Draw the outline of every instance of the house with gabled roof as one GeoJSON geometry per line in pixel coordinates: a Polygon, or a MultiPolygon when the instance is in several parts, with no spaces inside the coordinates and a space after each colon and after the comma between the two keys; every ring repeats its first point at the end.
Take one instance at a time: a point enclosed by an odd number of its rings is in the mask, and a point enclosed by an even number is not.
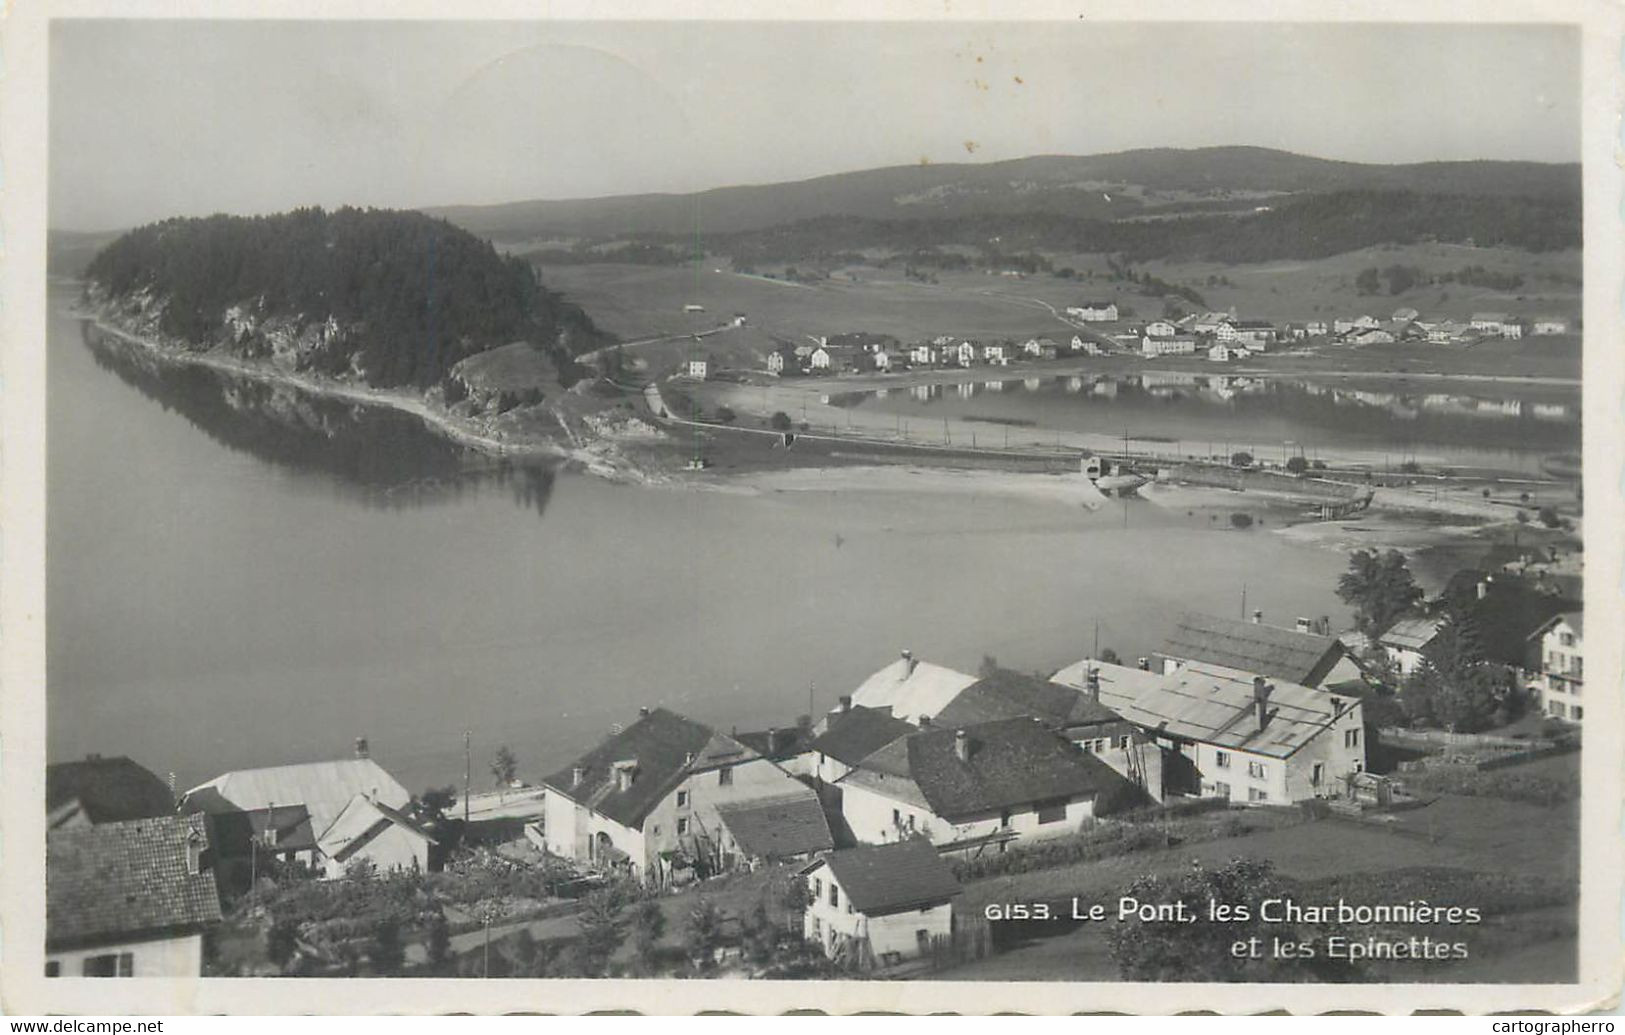
{"type": "Polygon", "coordinates": [[[197,977],[202,975],[204,932],[221,921],[219,895],[211,868],[205,817],[168,815],[53,830],[46,837],[45,976],[52,977],[197,977]]]}
{"type": "Polygon", "coordinates": [[[411,794],[370,756],[365,740],[358,741],[354,758],[231,771],[184,792],[179,808],[182,813],[202,812],[214,815],[301,805],[308,811],[311,828],[319,835],[326,830],[357,794],[367,793],[391,808],[402,809],[411,801],[411,794]]]}
{"type": "Polygon", "coordinates": [[[964,688],[975,682],[977,677],[916,658],[911,651],[904,650],[899,659],[877,671],[856,688],[850,696],[852,705],[889,710],[894,717],[916,724],[921,716],[933,716],[964,688]]]}
{"type": "Polygon", "coordinates": [[[46,771],[46,804],[48,829],[55,829],[169,815],[176,811],[173,792],[167,783],[149,770],[124,756],[106,758],[92,754],[81,760],[48,765],[46,771]]]}
{"type": "Polygon", "coordinates": [[[809,745],[810,773],[825,783],[834,783],[874,752],[900,737],[919,732],[917,727],[892,715],[890,711],[853,704],[850,697],[843,697],[836,711],[832,712],[823,723],[823,728],[809,745]]]}
{"type": "Polygon", "coordinates": [[[963,892],[952,871],[928,840],[916,839],[881,845],[863,845],[822,854],[801,872],[809,897],[803,920],[803,940],[819,947],[830,958],[860,965],[889,965],[930,953],[938,940],[950,937],[953,929],[952,900],[963,892]]]}
{"type": "Polygon", "coordinates": [[[1444,622],[1442,617],[1414,616],[1400,619],[1379,636],[1377,642],[1397,668],[1402,676],[1410,676],[1422,661],[1424,652],[1436,637],[1444,622]]]}
{"type": "Polygon", "coordinates": [[[821,803],[815,794],[803,793],[803,789],[778,797],[722,802],[716,807],[721,831],[721,852],[741,860],[741,865],[752,868],[765,864],[804,859],[833,847],[833,837],[821,803]]]}
{"type": "Polygon", "coordinates": [[[438,838],[414,818],[366,793],[358,793],[320,835],[318,841],[326,877],[340,878],[357,863],[363,863],[378,873],[402,872],[426,873],[439,868],[436,853],[438,838]]]}
{"type": "Polygon", "coordinates": [[[1122,708],[1122,714],[1187,762],[1193,785],[1184,790],[1251,804],[1284,804],[1306,799],[1343,796],[1348,779],[1364,770],[1365,752],[1362,705],[1359,696],[1337,694],[1222,666],[1192,662],[1164,675],[1160,683],[1122,708]]]}
{"type": "Polygon", "coordinates": [[[1182,614],[1158,653],[1165,659],[1165,672],[1189,661],[1218,665],[1312,687],[1331,686],[1362,678],[1360,667],[1340,641],[1328,634],[1313,631],[1314,623],[1300,618],[1293,630],[1264,624],[1262,612],[1255,611],[1251,622],[1188,611],[1182,614]]]}
{"type": "MultiPolygon", "coordinates": [[[[797,797],[817,803],[815,792],[738,739],[665,709],[641,709],[639,719],[543,780],[545,846],[549,852],[601,870],[619,870],[646,883],[661,885],[736,868],[749,862],[736,830],[725,832],[722,811],[731,806],[797,797]]],[[[807,851],[814,851],[828,836],[827,823],[823,833],[806,837],[807,851]]],[[[775,844],[775,851],[789,851],[784,844],[775,844]]]]}
{"type": "Polygon", "coordinates": [[[1138,790],[1110,767],[1038,721],[1028,718],[1014,718],[954,729],[933,727],[897,740],[876,751],[839,781],[842,815],[857,841],[883,844],[923,835],[942,852],[980,852],[1019,839],[1039,840],[1075,832],[1082,823],[1140,798],[1138,790]]]}
{"type": "Polygon", "coordinates": [[[1538,647],[1539,673],[1532,685],[1539,710],[1552,717],[1582,723],[1584,714],[1583,684],[1583,612],[1575,610],[1553,616],[1530,634],[1529,640],[1538,647]]]}

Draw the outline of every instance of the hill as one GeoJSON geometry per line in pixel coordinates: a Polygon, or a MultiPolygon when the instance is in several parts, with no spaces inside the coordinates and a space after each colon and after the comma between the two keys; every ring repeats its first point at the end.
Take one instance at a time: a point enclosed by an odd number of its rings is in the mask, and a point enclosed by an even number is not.
{"type": "Polygon", "coordinates": [[[1042,214],[1108,221],[1159,213],[1247,210],[1284,195],[1346,191],[1389,191],[1476,196],[1517,196],[1577,205],[1580,194],[1580,166],[1525,162],[1477,161],[1379,165],[1327,160],[1254,146],[1193,149],[1146,149],[1092,156],[1038,156],[998,162],[902,166],[830,175],[796,182],[726,187],[689,194],[651,194],[575,200],[526,201],[492,206],[460,206],[429,210],[478,234],[507,242],[578,236],[605,238],[650,234],[736,233],[824,217],[906,220],[1042,214]]]}
{"type": "Polygon", "coordinates": [[[172,219],[131,230],[101,250],[85,269],[89,293],[130,329],[169,338],[192,348],[226,347],[241,355],[382,387],[410,385],[423,389],[440,383],[459,360],[518,339],[555,351],[563,361],[601,338],[581,309],[562,302],[542,287],[531,264],[498,254],[491,244],[445,221],[410,211],[307,208],[275,216],[172,219]]]}

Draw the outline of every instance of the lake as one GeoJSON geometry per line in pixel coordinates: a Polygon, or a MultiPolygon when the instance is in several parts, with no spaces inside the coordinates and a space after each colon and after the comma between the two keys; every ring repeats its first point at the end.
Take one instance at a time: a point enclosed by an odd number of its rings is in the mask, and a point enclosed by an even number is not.
{"type": "Polygon", "coordinates": [[[462,781],[462,731],[472,731],[475,783],[489,785],[488,761],[501,743],[512,746],[525,777],[538,778],[647,705],[664,705],[727,730],[789,724],[810,705],[822,711],[900,650],[974,671],[984,654],[1021,670],[1051,670],[1090,651],[1095,637],[1127,658],[1154,648],[1180,609],[1239,614],[1241,595],[1283,624],[1297,615],[1347,617],[1331,590],[1345,559],[1256,529],[1240,533],[1136,501],[1093,511],[1016,496],[823,491],[758,493],[639,488],[471,455],[402,415],[153,360],[135,351],[94,353],[58,285],[49,322],[48,593],[48,754],[53,761],[122,753],[188,787],[224,770],[345,756],[358,735],[410,789],[462,781]]]}
{"type": "Polygon", "coordinates": [[[1355,457],[1379,469],[1413,459],[1462,467],[1537,472],[1541,456],[1580,450],[1581,412],[1578,387],[1534,385],[1463,387],[1463,382],[1413,381],[1335,383],[1290,378],[1166,371],[1123,374],[997,376],[990,370],[987,379],[835,394],[829,401],[836,405],[877,410],[920,422],[946,418],[987,422],[986,442],[999,443],[999,425],[1124,436],[1131,451],[1221,457],[1242,449],[1276,465],[1298,451],[1312,459],[1321,449],[1355,457]]]}

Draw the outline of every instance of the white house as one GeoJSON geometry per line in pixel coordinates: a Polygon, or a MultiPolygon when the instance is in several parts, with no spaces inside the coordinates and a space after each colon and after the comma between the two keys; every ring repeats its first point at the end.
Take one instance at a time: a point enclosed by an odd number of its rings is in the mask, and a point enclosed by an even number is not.
{"type": "Polygon", "coordinates": [[[1360,345],[1391,344],[1396,340],[1394,334],[1387,330],[1378,328],[1354,330],[1345,339],[1352,344],[1360,345]]]}
{"type": "Polygon", "coordinates": [[[1521,325],[1517,324],[1508,314],[1500,312],[1479,312],[1471,315],[1469,322],[1472,328],[1486,333],[1510,337],[1521,337],[1521,325]],[[1515,328],[1512,333],[1507,332],[1509,327],[1515,328]]]}
{"type": "Polygon", "coordinates": [[[937,362],[937,349],[931,343],[918,343],[913,346],[910,352],[910,362],[916,365],[930,365],[937,362]]]}
{"type": "Polygon", "coordinates": [[[1194,784],[1186,790],[1239,803],[1286,804],[1306,799],[1341,797],[1346,793],[1348,779],[1365,769],[1365,750],[1362,707],[1359,697],[1340,695],[1224,667],[1189,663],[1164,676],[1161,684],[1117,709],[1123,717],[1141,727],[1169,751],[1187,758],[1194,784]]]}
{"type": "Polygon", "coordinates": [[[807,357],[809,367],[814,370],[828,370],[832,363],[832,355],[826,346],[820,345],[812,350],[807,357]]]}
{"type": "Polygon", "coordinates": [[[885,372],[890,370],[892,365],[892,360],[891,355],[885,348],[881,347],[876,349],[871,355],[871,360],[874,366],[877,371],[885,372]]]}
{"type": "Polygon", "coordinates": [[[808,891],[808,906],[803,917],[803,939],[820,947],[828,957],[861,965],[888,965],[931,953],[934,943],[952,936],[953,924],[952,900],[962,891],[950,868],[927,841],[912,840],[877,846],[861,846],[825,853],[801,872],[808,891]]]}
{"type": "Polygon", "coordinates": [[[1196,350],[1197,338],[1187,336],[1157,337],[1147,336],[1141,339],[1141,355],[1148,356],[1194,354],[1196,350]]]}
{"type": "Polygon", "coordinates": [[[427,873],[431,868],[431,854],[437,839],[421,825],[399,810],[382,803],[368,793],[358,793],[317,839],[325,875],[330,879],[342,878],[348,869],[359,860],[365,861],[378,873],[400,872],[427,873]]]}
{"type": "Polygon", "coordinates": [[[222,920],[214,872],[207,866],[209,843],[204,815],[169,815],[58,829],[47,833],[45,868],[45,977],[201,977],[203,968],[203,940],[205,932],[222,920]]]}
{"type": "Polygon", "coordinates": [[[984,362],[993,365],[1008,365],[1008,358],[1005,346],[1001,343],[987,343],[982,348],[982,358],[984,362]]]}
{"type": "Polygon", "coordinates": [[[968,341],[961,341],[958,345],[945,348],[942,354],[944,363],[964,367],[969,367],[975,364],[977,352],[975,345],[968,341]]]}
{"type": "Polygon", "coordinates": [[[1041,840],[1076,832],[1084,822],[1140,797],[1138,791],[1111,767],[1033,717],[1018,717],[955,728],[940,728],[932,724],[916,734],[895,740],[868,756],[836,784],[841,793],[841,813],[854,838],[863,843],[887,843],[924,836],[941,852],[1003,851],[1001,846],[1015,840],[1041,840]]]}
{"type": "Polygon", "coordinates": [[[1178,333],[1178,328],[1171,322],[1164,319],[1149,322],[1144,329],[1144,334],[1151,337],[1172,337],[1178,333]]]}
{"type": "Polygon", "coordinates": [[[1547,715],[1576,722],[1583,721],[1583,614],[1577,611],[1558,615],[1547,622],[1530,637],[1539,640],[1541,665],[1535,688],[1539,694],[1542,707],[1547,715]]]}
{"type": "Polygon", "coordinates": [[[766,368],[768,372],[776,374],[781,374],[785,367],[785,357],[783,351],[775,349],[767,354],[766,361],[766,368]]]}
{"type": "Polygon", "coordinates": [[[698,380],[705,380],[708,375],[709,364],[706,358],[689,358],[685,364],[685,373],[687,377],[698,380]]]}
{"type": "Polygon", "coordinates": [[[1415,617],[1400,620],[1378,638],[1378,644],[1397,667],[1402,676],[1410,676],[1421,663],[1424,651],[1437,635],[1443,623],[1442,619],[1415,617]]]}
{"type": "Polygon", "coordinates": [[[1207,352],[1207,357],[1210,361],[1219,362],[1228,362],[1234,357],[1230,347],[1222,343],[1216,344],[1209,348],[1207,352]]]}
{"type": "Polygon", "coordinates": [[[1465,323],[1458,321],[1447,320],[1427,326],[1425,334],[1428,343],[1445,344],[1460,340],[1467,335],[1471,328],[1465,323]]]}
{"type": "Polygon", "coordinates": [[[850,696],[852,705],[887,711],[893,716],[906,722],[918,723],[922,716],[928,718],[937,714],[961,691],[977,681],[978,677],[915,658],[911,651],[903,650],[899,658],[873,674],[857,687],[850,696]]]}
{"type": "Polygon", "coordinates": [[[1119,310],[1115,302],[1085,302],[1078,305],[1067,307],[1066,314],[1076,319],[1091,322],[1113,322],[1119,319],[1119,310]]]}
{"type": "Polygon", "coordinates": [[[764,756],[734,738],[669,711],[642,709],[638,720],[544,780],[544,842],[549,852],[601,870],[619,870],[648,884],[662,885],[749,865],[764,846],[752,838],[765,824],[736,819],[730,825],[723,813],[772,801],[774,809],[794,811],[798,822],[784,825],[784,836],[775,839],[771,849],[791,858],[829,848],[833,843],[826,824],[799,821],[811,815],[806,802],[817,808],[816,794],[764,756]]]}
{"type": "Polygon", "coordinates": [[[1560,335],[1569,333],[1569,321],[1563,318],[1546,316],[1535,318],[1532,324],[1532,334],[1538,336],[1560,335]]]}
{"type": "Polygon", "coordinates": [[[1310,337],[1323,337],[1328,335],[1329,329],[1325,320],[1314,320],[1308,322],[1305,326],[1306,335],[1310,337]]]}
{"type": "Polygon", "coordinates": [[[1182,613],[1158,653],[1164,660],[1164,672],[1170,672],[1186,662],[1222,666],[1310,687],[1334,687],[1363,680],[1362,670],[1341,641],[1324,630],[1329,621],[1298,618],[1293,629],[1264,624],[1262,611],[1254,610],[1251,622],[1194,612],[1182,613]]]}
{"type": "Polygon", "coordinates": [[[1102,355],[1102,349],[1092,340],[1086,341],[1077,335],[1071,337],[1070,348],[1075,353],[1081,353],[1092,356],[1102,355]]]}

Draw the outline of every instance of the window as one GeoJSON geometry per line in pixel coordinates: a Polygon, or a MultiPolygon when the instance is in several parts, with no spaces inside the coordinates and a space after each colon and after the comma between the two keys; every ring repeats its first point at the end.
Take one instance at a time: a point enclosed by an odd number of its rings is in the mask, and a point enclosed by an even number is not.
{"type": "Polygon", "coordinates": [[[1230,765],[1231,757],[1229,752],[1220,750],[1215,752],[1215,766],[1221,768],[1228,768],[1230,765]]]}
{"type": "Polygon", "coordinates": [[[829,904],[833,907],[840,907],[840,895],[838,886],[832,882],[829,887],[829,904]]]}
{"type": "Polygon", "coordinates": [[[1575,705],[1572,711],[1572,718],[1577,721],[1583,720],[1583,706],[1575,705]]]}
{"type": "Polygon", "coordinates": [[[1323,780],[1324,767],[1323,763],[1317,762],[1313,764],[1311,779],[1312,786],[1318,787],[1322,784],[1323,780]]]}
{"type": "Polygon", "coordinates": [[[659,836],[661,833],[661,826],[657,824],[653,826],[653,831],[652,831],[655,836],[659,836]]]}
{"type": "Polygon", "coordinates": [[[811,886],[811,899],[815,901],[822,896],[822,883],[820,879],[816,877],[812,877],[810,882],[811,886]]]}
{"type": "Polygon", "coordinates": [[[678,835],[685,835],[688,831],[688,822],[687,818],[678,817],[676,829],[678,835]]]}
{"type": "Polygon", "coordinates": [[[1011,821],[1011,811],[1007,809],[1001,812],[999,824],[1000,828],[1009,828],[1011,821]]]}
{"type": "Polygon", "coordinates": [[[1048,802],[1039,803],[1036,808],[1037,821],[1040,825],[1065,821],[1067,801],[1063,799],[1048,802]]]}
{"type": "Polygon", "coordinates": [[[1355,748],[1359,746],[1360,740],[1360,730],[1357,728],[1345,730],[1345,748],[1355,748]]]}
{"type": "Polygon", "coordinates": [[[1214,783],[1215,794],[1220,797],[1227,798],[1231,797],[1231,787],[1229,783],[1220,781],[1214,783]]]}
{"type": "Polygon", "coordinates": [[[1560,633],[1560,641],[1563,646],[1573,646],[1575,642],[1575,638],[1573,634],[1568,632],[1560,633]]]}
{"type": "Polygon", "coordinates": [[[854,912],[851,900],[850,901],[849,897],[845,905],[845,911],[847,914],[851,914],[854,912]]]}
{"type": "Polygon", "coordinates": [[[1566,711],[1565,707],[1562,703],[1555,701],[1550,701],[1550,713],[1553,717],[1560,718],[1566,717],[1566,711]]]}
{"type": "Polygon", "coordinates": [[[44,971],[45,977],[58,977],[61,973],[61,965],[60,961],[52,960],[45,963],[44,971]]]}
{"type": "Polygon", "coordinates": [[[1258,788],[1249,788],[1248,795],[1249,801],[1260,802],[1268,800],[1268,794],[1265,790],[1258,788]]]}
{"type": "Polygon", "coordinates": [[[822,934],[821,923],[820,918],[815,915],[811,919],[811,937],[815,940],[821,940],[822,934]]]}
{"type": "Polygon", "coordinates": [[[685,790],[678,790],[676,798],[676,806],[679,808],[687,807],[688,803],[689,793],[685,790]]]}
{"type": "Polygon", "coordinates": [[[916,932],[917,945],[922,952],[930,950],[931,942],[931,937],[928,929],[918,929],[916,932]]]}
{"type": "Polygon", "coordinates": [[[1118,738],[1118,748],[1121,750],[1129,750],[1131,739],[1129,735],[1123,735],[1118,738]]]}
{"type": "Polygon", "coordinates": [[[723,766],[718,771],[718,782],[719,786],[730,786],[733,782],[733,774],[731,766],[723,766]]]}
{"type": "Polygon", "coordinates": [[[1256,761],[1249,761],[1248,766],[1248,775],[1253,778],[1259,779],[1263,779],[1267,777],[1267,771],[1266,767],[1263,763],[1256,761]]]}
{"type": "Polygon", "coordinates": [[[88,977],[128,977],[133,975],[133,953],[122,953],[120,954],[105,954],[84,958],[82,965],[82,975],[88,977]]]}
{"type": "Polygon", "coordinates": [[[902,823],[901,815],[899,810],[894,808],[892,811],[892,819],[894,826],[900,827],[902,823]]]}

